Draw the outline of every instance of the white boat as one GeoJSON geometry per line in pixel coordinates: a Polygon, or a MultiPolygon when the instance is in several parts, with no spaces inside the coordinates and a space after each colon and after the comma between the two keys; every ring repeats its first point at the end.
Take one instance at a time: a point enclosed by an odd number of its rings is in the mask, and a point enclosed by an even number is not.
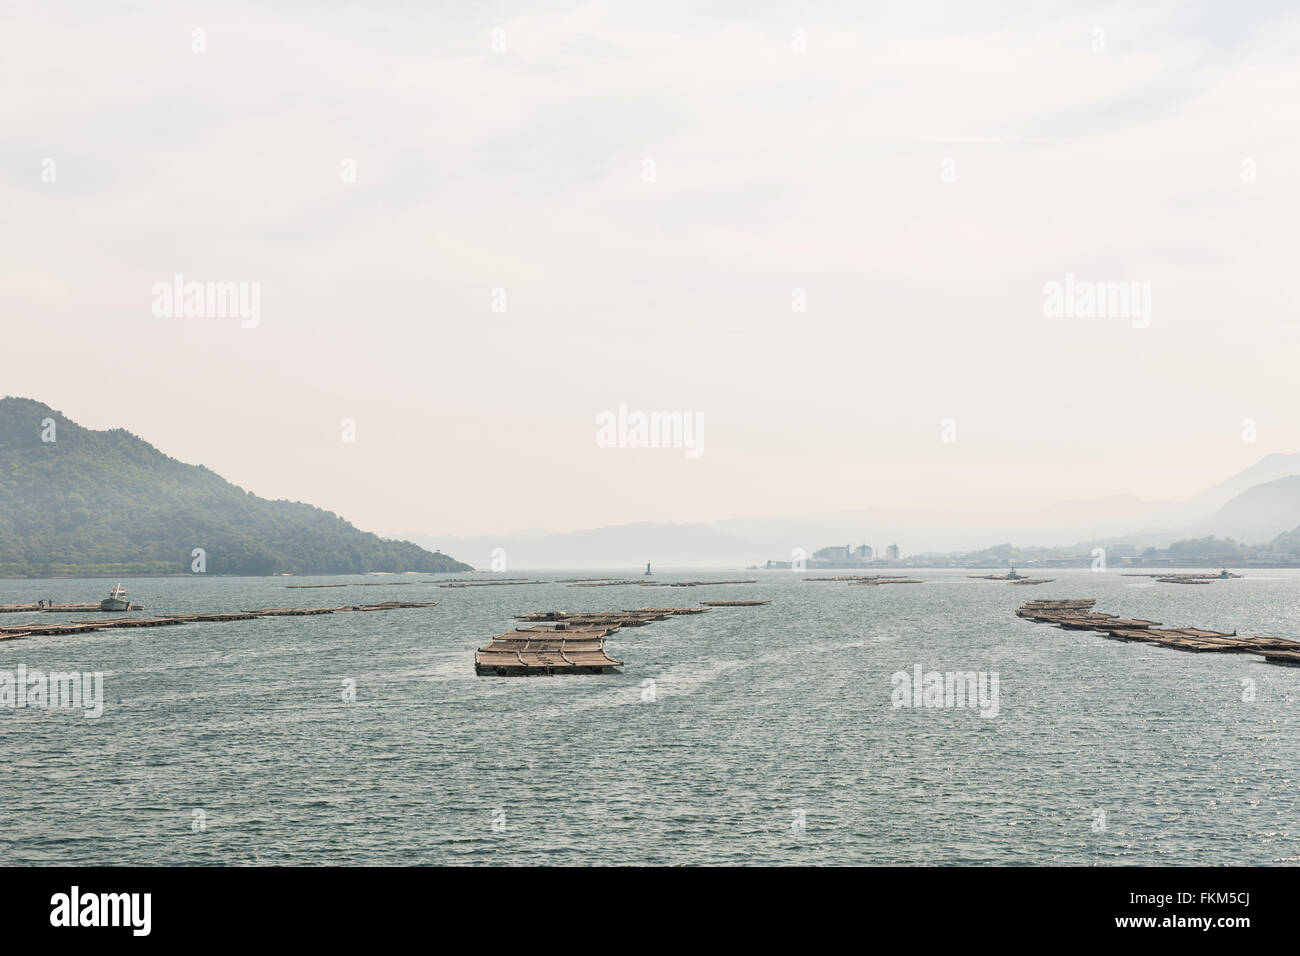
{"type": "Polygon", "coordinates": [[[100,608],[105,611],[125,611],[130,610],[130,605],[127,599],[127,591],[119,582],[110,591],[109,597],[101,601],[100,608]]]}

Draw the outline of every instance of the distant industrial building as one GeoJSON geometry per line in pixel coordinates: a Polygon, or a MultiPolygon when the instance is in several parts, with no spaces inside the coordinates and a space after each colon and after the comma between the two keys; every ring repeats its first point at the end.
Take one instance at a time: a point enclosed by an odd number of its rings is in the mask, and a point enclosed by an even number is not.
{"type": "Polygon", "coordinates": [[[840,546],[832,546],[820,549],[812,554],[813,559],[819,561],[848,562],[861,561],[871,561],[874,557],[874,549],[870,545],[863,544],[854,549],[850,545],[840,546]]]}
{"type": "MultiPolygon", "coordinates": [[[[828,546],[815,551],[805,562],[805,569],[835,569],[858,568],[884,565],[885,561],[877,556],[873,547],[864,543],[856,547],[847,544],[843,546],[828,546]]],[[[783,569],[792,567],[792,562],[768,560],[765,566],[770,569],[783,569]]],[[[898,545],[893,545],[889,550],[890,560],[898,560],[898,545]]]]}
{"type": "Polygon", "coordinates": [[[822,548],[814,552],[812,556],[812,560],[819,561],[844,562],[852,559],[852,551],[849,545],[843,546],[833,546],[822,548]]]}

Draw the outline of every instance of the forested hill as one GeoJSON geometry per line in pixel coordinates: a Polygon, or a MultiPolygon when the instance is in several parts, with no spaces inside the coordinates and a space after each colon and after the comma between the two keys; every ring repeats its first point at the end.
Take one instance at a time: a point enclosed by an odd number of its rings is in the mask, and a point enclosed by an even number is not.
{"type": "Polygon", "coordinates": [[[336,514],[299,502],[265,500],[234,486],[207,468],[178,462],[122,428],[98,432],[84,428],[40,402],[21,398],[0,398],[0,576],[190,573],[194,548],[205,549],[206,573],[255,575],[392,571],[447,572],[468,570],[470,566],[407,542],[387,540],[358,529],[336,514]]]}

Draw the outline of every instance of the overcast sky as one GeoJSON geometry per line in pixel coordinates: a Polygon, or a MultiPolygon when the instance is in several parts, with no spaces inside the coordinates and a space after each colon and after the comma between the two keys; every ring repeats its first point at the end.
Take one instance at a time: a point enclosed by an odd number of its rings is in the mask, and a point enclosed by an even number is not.
{"type": "Polygon", "coordinates": [[[1272,452],[1300,450],[1296,405],[1300,24],[1283,4],[917,4],[781,3],[493,4],[21,3],[8,3],[0,36],[0,306],[5,354],[0,393],[39,398],[91,428],[123,427],[260,495],[311,501],[372,530],[463,534],[890,506],[1005,507],[1120,494],[1181,499],[1272,452]],[[188,281],[259,283],[260,322],[250,329],[236,317],[158,317],[153,287],[179,273],[188,281]],[[700,416],[703,450],[599,447],[596,418],[619,407],[700,416]],[[1076,281],[1149,283],[1149,317],[1045,315],[1045,284],[1076,281]]]}

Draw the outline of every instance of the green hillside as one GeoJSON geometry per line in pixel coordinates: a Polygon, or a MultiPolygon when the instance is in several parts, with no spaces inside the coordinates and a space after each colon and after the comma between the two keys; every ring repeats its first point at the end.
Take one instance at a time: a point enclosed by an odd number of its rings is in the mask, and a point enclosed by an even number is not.
{"type": "Polygon", "coordinates": [[[468,565],[409,543],[387,540],[358,529],[336,514],[299,502],[264,500],[235,486],[208,469],[174,460],[125,430],[94,431],[82,427],[42,403],[22,398],[0,398],[0,576],[190,573],[193,548],[206,550],[206,574],[357,573],[373,571],[451,572],[469,570],[468,565]],[[55,442],[42,441],[43,420],[56,422],[55,442]]]}

